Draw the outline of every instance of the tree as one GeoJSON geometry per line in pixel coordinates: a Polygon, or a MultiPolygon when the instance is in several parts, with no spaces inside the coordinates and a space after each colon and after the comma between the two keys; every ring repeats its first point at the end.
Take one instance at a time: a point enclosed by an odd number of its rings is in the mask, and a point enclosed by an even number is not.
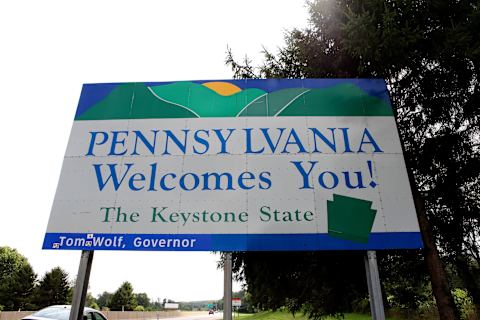
{"type": "Polygon", "coordinates": [[[85,305],[91,308],[98,310],[100,310],[100,307],[98,305],[96,300],[90,292],[88,292],[86,296],[85,303],[85,305]]]}
{"type": "Polygon", "coordinates": [[[251,296],[249,297],[252,304],[262,309],[277,309],[286,305],[293,314],[303,309],[310,317],[317,318],[326,315],[336,315],[341,312],[351,311],[351,302],[357,298],[366,296],[367,288],[362,252],[351,252],[347,254],[343,252],[238,252],[234,254],[233,269],[236,274],[236,279],[245,282],[251,296]]]}
{"type": "Polygon", "coordinates": [[[150,305],[150,299],[146,293],[136,293],[135,296],[137,303],[139,306],[143,306],[144,308],[148,308],[150,305]]]}
{"type": "MultiPolygon", "coordinates": [[[[234,60],[231,51],[227,56],[227,62],[232,68],[235,77],[313,77],[378,77],[386,79],[397,118],[400,134],[404,143],[407,166],[411,169],[411,179],[417,212],[425,246],[424,255],[441,319],[452,319],[456,317],[447,277],[439,255],[445,263],[451,263],[462,278],[480,311],[480,283],[478,275],[480,222],[479,178],[480,174],[479,134],[480,68],[480,37],[477,30],[480,25],[480,8],[477,1],[430,1],[370,0],[360,1],[338,0],[334,1],[312,1],[308,3],[311,23],[306,30],[293,30],[287,34],[285,46],[275,55],[265,50],[265,63],[259,68],[252,67],[247,58],[243,65],[234,60]]],[[[414,255],[407,255],[414,264],[414,255]]]]}
{"type": "Polygon", "coordinates": [[[7,247],[0,247],[0,303],[5,311],[10,310],[18,310],[23,309],[28,304],[36,279],[36,275],[28,261],[25,257],[17,252],[17,250],[7,247]]]}
{"type": "Polygon", "coordinates": [[[66,304],[68,300],[68,296],[70,288],[68,278],[68,274],[64,270],[59,267],[55,267],[50,271],[46,273],[40,281],[34,292],[34,296],[33,303],[39,308],[43,308],[50,305],[59,305],[66,304]]]}
{"type": "Polygon", "coordinates": [[[157,298],[157,300],[152,302],[150,307],[149,310],[150,311],[155,311],[162,310],[163,306],[162,307],[162,303],[161,303],[159,298],[157,298]]]}
{"type": "Polygon", "coordinates": [[[99,294],[96,300],[97,303],[101,310],[102,309],[103,309],[110,306],[110,302],[113,295],[114,294],[105,291],[101,294],[99,294]]]}
{"type": "Polygon", "coordinates": [[[479,214],[479,199],[480,155],[478,147],[480,86],[478,79],[480,69],[480,41],[477,30],[480,13],[477,1],[460,1],[456,2],[442,1],[408,2],[393,1],[385,6],[372,2],[356,12],[349,12],[349,20],[344,29],[347,38],[345,42],[346,50],[359,59],[359,68],[372,75],[386,78],[391,88],[391,96],[397,112],[400,131],[405,145],[407,163],[413,174],[411,178],[415,186],[415,200],[425,244],[426,261],[432,281],[432,286],[442,318],[454,318],[450,307],[453,303],[448,286],[442,274],[441,265],[436,258],[436,241],[446,262],[453,263],[465,280],[464,285],[468,287],[477,305],[480,305],[479,282],[469,281],[475,273],[472,261],[478,252],[479,214]],[[375,44],[376,49],[361,47],[360,40],[375,44]],[[373,34],[374,25],[379,26],[373,34]]]}
{"type": "Polygon", "coordinates": [[[114,294],[111,298],[110,303],[110,310],[121,310],[132,311],[137,305],[132,285],[128,282],[124,282],[114,294]]]}
{"type": "Polygon", "coordinates": [[[379,270],[385,295],[389,299],[385,299],[388,307],[403,311],[404,315],[408,319],[414,318],[415,314],[420,307],[427,304],[432,300],[431,291],[428,280],[426,276],[427,272],[423,257],[421,253],[416,251],[387,251],[389,252],[379,251],[377,257],[382,263],[379,264],[379,270]]]}

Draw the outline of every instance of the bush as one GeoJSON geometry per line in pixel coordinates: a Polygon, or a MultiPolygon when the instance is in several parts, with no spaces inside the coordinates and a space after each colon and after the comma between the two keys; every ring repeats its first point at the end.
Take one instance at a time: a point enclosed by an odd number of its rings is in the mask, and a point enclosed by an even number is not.
{"type": "Polygon", "coordinates": [[[368,298],[357,298],[359,299],[355,299],[352,303],[352,310],[356,313],[365,314],[369,314],[370,312],[370,302],[368,298]]]}
{"type": "Polygon", "coordinates": [[[96,310],[100,310],[100,308],[96,302],[92,302],[89,306],[91,308],[96,310]]]}
{"type": "Polygon", "coordinates": [[[460,316],[462,320],[469,320],[474,315],[475,311],[475,307],[472,300],[467,291],[462,289],[457,288],[452,291],[452,292],[455,302],[456,305],[460,313],[460,316]]]}
{"type": "Polygon", "coordinates": [[[139,305],[135,307],[134,310],[135,311],[145,311],[145,308],[141,305],[139,305]]]}

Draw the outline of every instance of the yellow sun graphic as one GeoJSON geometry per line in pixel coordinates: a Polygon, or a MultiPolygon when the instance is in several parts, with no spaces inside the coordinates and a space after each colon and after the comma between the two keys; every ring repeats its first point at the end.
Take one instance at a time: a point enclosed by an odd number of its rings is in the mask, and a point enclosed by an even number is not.
{"type": "Polygon", "coordinates": [[[228,96],[232,95],[241,91],[241,88],[233,84],[226,82],[207,82],[202,84],[210,89],[223,96],[228,96]]]}

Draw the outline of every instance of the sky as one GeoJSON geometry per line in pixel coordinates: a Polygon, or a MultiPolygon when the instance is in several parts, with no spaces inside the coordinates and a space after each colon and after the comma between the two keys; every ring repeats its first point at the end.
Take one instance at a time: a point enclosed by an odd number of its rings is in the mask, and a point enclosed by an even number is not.
{"type": "MultiPolygon", "coordinates": [[[[246,54],[257,64],[261,62],[262,46],[273,52],[283,44],[285,31],[308,26],[308,14],[303,0],[188,1],[184,0],[166,1],[130,1],[114,0],[52,1],[0,1],[0,106],[2,111],[0,119],[0,166],[1,170],[0,195],[0,245],[15,248],[28,259],[39,278],[56,266],[63,268],[74,279],[78,270],[80,251],[54,251],[41,248],[75,112],[83,83],[225,79],[231,79],[233,74],[225,62],[227,46],[231,48],[236,58],[241,60],[246,54]]],[[[95,296],[105,291],[113,292],[125,281],[131,282],[136,293],[146,292],[152,300],[167,298],[177,301],[220,299],[223,295],[223,271],[216,268],[220,256],[209,252],[149,252],[97,251],[94,256],[90,280],[89,291],[95,296]]],[[[233,283],[234,292],[241,288],[241,283],[233,283]]]]}

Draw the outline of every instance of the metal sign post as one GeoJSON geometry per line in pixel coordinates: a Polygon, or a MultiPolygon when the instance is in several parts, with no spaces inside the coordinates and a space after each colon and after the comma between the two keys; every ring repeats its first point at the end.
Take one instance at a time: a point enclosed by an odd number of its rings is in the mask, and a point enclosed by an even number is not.
{"type": "Polygon", "coordinates": [[[225,254],[224,265],[224,301],[223,320],[232,320],[232,254],[229,252],[225,254]]]}
{"type": "Polygon", "coordinates": [[[376,253],[375,251],[368,251],[364,259],[366,271],[368,288],[370,300],[370,305],[372,317],[373,320],[385,320],[384,308],[383,303],[380,281],[377,262],[376,253]]]}
{"type": "Polygon", "coordinates": [[[90,251],[82,250],[81,257],[72,300],[72,305],[70,313],[69,320],[83,320],[83,312],[88,286],[91,268],[93,259],[94,251],[90,251]]]}

